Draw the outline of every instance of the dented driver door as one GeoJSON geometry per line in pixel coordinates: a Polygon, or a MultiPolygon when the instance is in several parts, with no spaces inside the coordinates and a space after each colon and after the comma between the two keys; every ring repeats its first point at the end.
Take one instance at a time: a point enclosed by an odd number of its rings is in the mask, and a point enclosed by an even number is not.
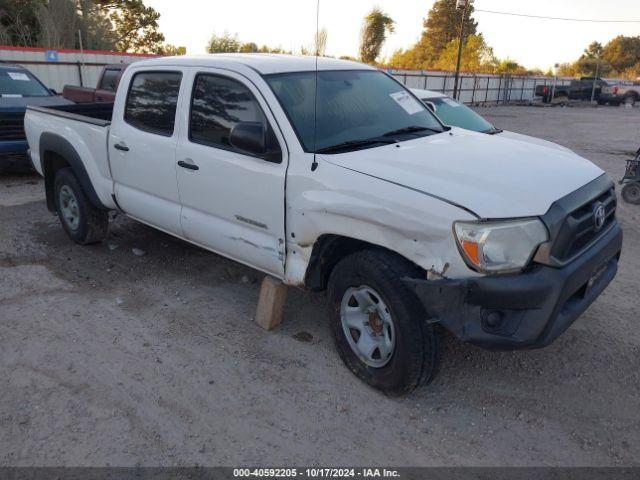
{"type": "Polygon", "coordinates": [[[241,75],[225,70],[192,68],[183,81],[189,82],[192,93],[187,95],[180,115],[182,126],[177,148],[177,174],[179,195],[182,204],[181,219],[183,233],[191,241],[237,261],[280,277],[284,276],[285,247],[284,196],[287,155],[282,138],[272,130],[275,124],[262,97],[253,84],[241,75]],[[267,159],[241,151],[230,144],[229,135],[238,122],[261,122],[272,131],[274,140],[281,144],[279,157],[267,159]]]}

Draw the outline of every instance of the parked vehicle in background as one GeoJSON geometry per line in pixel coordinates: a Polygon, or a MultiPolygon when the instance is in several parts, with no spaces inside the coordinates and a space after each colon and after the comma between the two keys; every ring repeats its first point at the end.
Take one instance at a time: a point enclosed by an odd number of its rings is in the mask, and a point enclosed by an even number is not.
{"type": "Polygon", "coordinates": [[[462,103],[442,93],[423,89],[411,89],[411,91],[447,125],[454,126],[477,132],[511,139],[565,151],[570,151],[569,149],[561,145],[541,139],[497,128],[490,123],[476,112],[462,103]]]}
{"type": "Polygon", "coordinates": [[[28,146],[24,129],[24,115],[28,105],[48,106],[63,105],[71,103],[57,95],[49,89],[30,72],[22,66],[4,63],[0,63],[0,171],[31,169],[31,163],[27,155],[28,146]]]}
{"type": "Polygon", "coordinates": [[[114,101],[111,121],[38,107],[29,107],[25,122],[34,166],[44,177],[48,209],[56,212],[69,238],[82,245],[99,241],[107,235],[110,210],[116,210],[149,225],[274,276],[289,285],[328,292],[332,305],[331,327],[341,359],[362,381],[389,394],[401,395],[434,378],[439,360],[438,322],[462,340],[493,349],[535,348],[550,344],[580,316],[614,278],[622,245],[622,231],[616,219],[616,197],[612,180],[599,167],[571,152],[446,126],[395,78],[367,65],[328,58],[246,54],[170,57],[134,63],[124,73],[114,101]]]}
{"type": "Polygon", "coordinates": [[[635,159],[627,161],[624,177],[618,183],[622,185],[621,196],[625,202],[636,205],[640,205],[640,148],[636,153],[635,159]]]}
{"type": "Polygon", "coordinates": [[[66,85],[61,96],[76,103],[113,103],[115,99],[115,94],[122,75],[128,64],[114,64],[112,65],[106,65],[103,69],[97,84],[96,88],[66,85]]]}
{"type": "Polygon", "coordinates": [[[556,85],[555,88],[551,85],[537,85],[535,91],[535,96],[542,97],[544,103],[563,103],[572,100],[591,100],[592,94],[595,101],[599,100],[602,90],[608,84],[604,79],[593,77],[581,77],[580,79],[572,80],[569,85],[556,85]],[[594,81],[595,83],[595,92],[594,89],[594,81]],[[551,97],[553,94],[553,100],[551,97]]]}
{"type": "Polygon", "coordinates": [[[627,104],[633,106],[638,102],[640,102],[640,82],[636,82],[624,84],[615,85],[610,85],[603,88],[602,93],[598,102],[603,104],[607,103],[613,105],[627,104]]]}

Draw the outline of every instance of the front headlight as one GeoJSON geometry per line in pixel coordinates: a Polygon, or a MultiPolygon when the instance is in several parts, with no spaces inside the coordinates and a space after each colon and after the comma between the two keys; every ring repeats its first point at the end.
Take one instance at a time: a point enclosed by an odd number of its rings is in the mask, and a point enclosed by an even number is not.
{"type": "Polygon", "coordinates": [[[520,271],[528,264],[535,251],[540,244],[548,240],[547,230],[543,223],[538,218],[500,221],[462,222],[454,222],[454,230],[457,242],[461,252],[467,263],[476,270],[485,273],[507,273],[520,271]]]}

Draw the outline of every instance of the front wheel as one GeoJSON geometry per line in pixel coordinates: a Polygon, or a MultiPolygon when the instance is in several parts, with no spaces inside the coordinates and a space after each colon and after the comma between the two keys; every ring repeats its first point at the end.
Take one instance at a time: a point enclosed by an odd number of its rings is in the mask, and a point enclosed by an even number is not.
{"type": "Polygon", "coordinates": [[[625,184],[622,188],[621,193],[623,200],[628,203],[636,205],[640,204],[640,182],[631,182],[625,184]]]}
{"type": "Polygon", "coordinates": [[[79,182],[70,168],[65,168],[58,171],[55,178],[54,186],[55,204],[58,216],[64,229],[71,239],[80,245],[86,245],[99,242],[106,237],[108,229],[108,212],[96,208],[87,198],[79,182]]]}
{"type": "Polygon", "coordinates": [[[359,378],[371,386],[389,395],[404,395],[434,378],[439,362],[439,349],[437,333],[427,320],[423,307],[415,296],[402,282],[403,278],[417,275],[417,269],[404,259],[383,251],[369,250],[355,253],[341,260],[332,272],[329,283],[329,293],[334,309],[332,329],[337,350],[344,363],[359,378]]]}

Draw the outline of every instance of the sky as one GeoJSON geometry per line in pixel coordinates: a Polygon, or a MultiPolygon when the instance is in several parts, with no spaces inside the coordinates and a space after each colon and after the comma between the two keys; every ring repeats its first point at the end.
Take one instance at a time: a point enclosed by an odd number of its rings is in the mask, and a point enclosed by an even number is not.
{"type": "MultiPolygon", "coordinates": [[[[616,20],[638,20],[638,23],[585,23],[523,18],[476,12],[474,16],[487,42],[499,58],[509,57],[529,68],[539,67],[545,70],[557,63],[574,61],[589,43],[596,40],[604,44],[618,35],[640,35],[640,0],[620,0],[610,3],[599,0],[537,0],[530,2],[515,2],[511,0],[474,0],[476,9],[587,19],[616,20]]],[[[169,43],[186,47],[189,54],[205,53],[206,44],[212,34],[236,33],[241,41],[280,47],[295,51],[312,44],[316,29],[316,0],[145,0],[146,4],[154,8],[161,14],[160,27],[169,43]]],[[[422,23],[434,1],[430,0],[320,0],[319,26],[328,30],[327,54],[334,56],[346,55],[357,56],[360,32],[363,18],[373,6],[378,6],[396,21],[396,31],[388,39],[383,48],[383,56],[390,56],[396,49],[410,47],[419,37],[422,30],[422,23]]]]}

